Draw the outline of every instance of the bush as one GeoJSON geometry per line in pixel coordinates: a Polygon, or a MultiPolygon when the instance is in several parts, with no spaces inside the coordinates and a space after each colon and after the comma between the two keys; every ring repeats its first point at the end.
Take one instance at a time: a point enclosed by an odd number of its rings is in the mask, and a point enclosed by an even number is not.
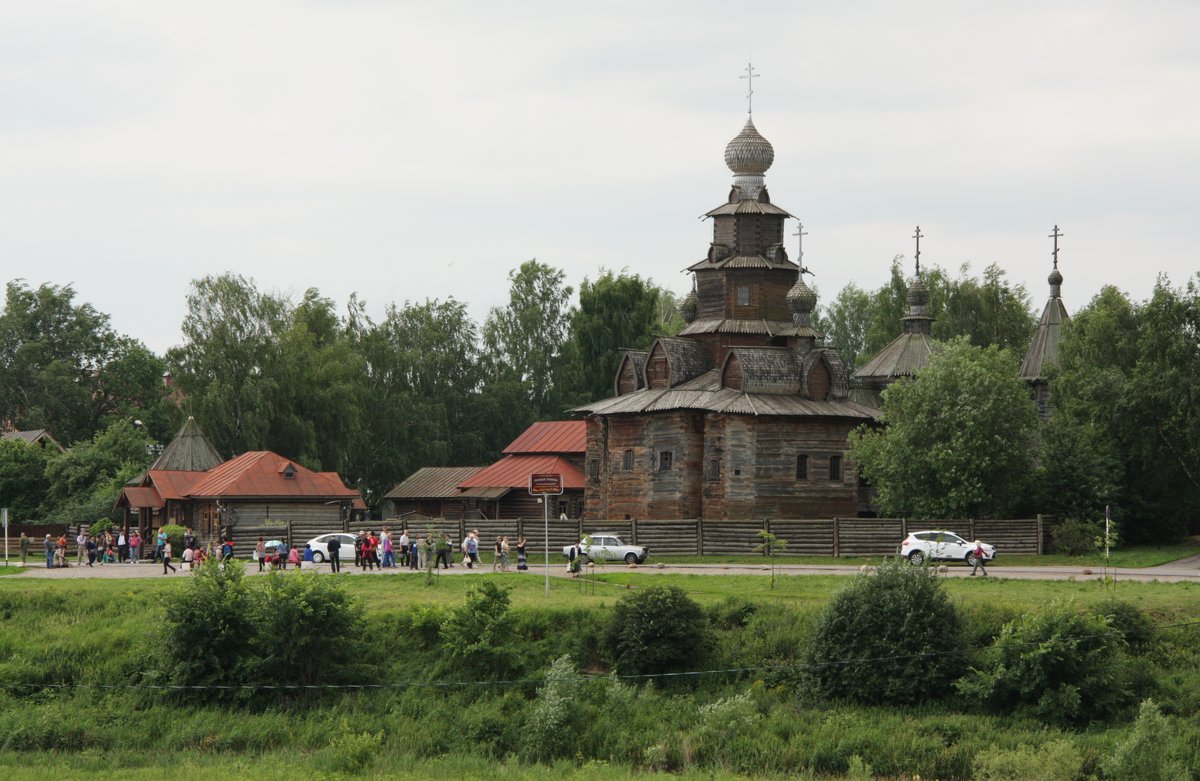
{"type": "MultiPolygon", "coordinates": [[[[173,555],[176,560],[180,560],[183,548],[183,539],[186,532],[186,528],[182,526],[173,524],[168,524],[162,527],[162,531],[166,533],[168,540],[171,545],[173,555]]],[[[152,538],[150,544],[152,547],[154,543],[152,538]]]]}
{"type": "Polygon", "coordinates": [[[1104,778],[1116,781],[1170,781],[1191,777],[1178,757],[1179,749],[1172,726],[1152,700],[1146,700],[1141,703],[1136,721],[1126,738],[1118,744],[1114,752],[1103,764],[1104,778]]]}
{"type": "Polygon", "coordinates": [[[963,624],[933,568],[912,567],[899,558],[885,561],[874,573],[860,574],[838,594],[821,615],[813,639],[806,651],[803,678],[812,692],[821,697],[871,703],[915,703],[946,692],[963,669],[963,624]]]}
{"type": "Polygon", "coordinates": [[[1061,521],[1050,530],[1051,543],[1056,553],[1071,555],[1080,555],[1095,552],[1096,548],[1096,540],[1102,536],[1103,530],[1099,523],[1082,521],[1076,518],[1066,518],[1061,521]]]}
{"type": "Polygon", "coordinates": [[[1142,653],[1150,649],[1155,640],[1155,627],[1142,611],[1133,604],[1115,599],[1111,599],[1094,606],[1092,610],[1095,614],[1107,617],[1112,628],[1118,631],[1132,652],[1142,653]]]}
{"type": "Polygon", "coordinates": [[[956,684],[959,691],[988,710],[999,713],[1015,712],[1029,715],[1048,723],[1074,725],[1110,718],[1130,702],[1123,638],[1112,627],[1107,617],[1076,613],[1061,606],[1053,606],[1046,611],[1024,616],[1007,624],[986,656],[984,669],[973,671],[956,684]]]}
{"type": "Polygon", "coordinates": [[[616,603],[605,636],[605,648],[617,671],[624,675],[649,675],[689,670],[707,659],[713,644],[712,634],[702,608],[680,588],[654,586],[628,595],[616,603]]]}
{"type": "Polygon", "coordinates": [[[569,657],[564,655],[553,662],[546,676],[546,681],[537,691],[537,698],[533,703],[522,736],[523,755],[529,759],[545,760],[571,756],[578,729],[579,695],[580,679],[573,666],[569,657]]]}
{"type": "Polygon", "coordinates": [[[153,680],[179,686],[230,687],[212,694],[245,701],[253,698],[262,686],[299,686],[367,680],[370,649],[364,641],[365,625],[360,610],[335,582],[317,575],[275,575],[250,588],[240,566],[224,566],[212,558],[202,566],[184,591],[170,595],[166,603],[160,669],[152,675],[153,680]]]}
{"type": "Polygon", "coordinates": [[[441,675],[493,678],[509,677],[521,669],[521,656],[510,642],[505,624],[509,614],[510,604],[509,590],[501,588],[489,579],[472,584],[467,591],[464,604],[452,612],[441,625],[440,634],[445,652],[440,669],[441,675]]]}
{"type": "Polygon", "coordinates": [[[1042,781],[1073,781],[1080,777],[1084,759],[1081,751],[1068,740],[1062,738],[1037,747],[1022,745],[1014,749],[1000,750],[993,748],[975,756],[973,779],[977,781],[1023,781],[1036,778],[1042,781]]]}

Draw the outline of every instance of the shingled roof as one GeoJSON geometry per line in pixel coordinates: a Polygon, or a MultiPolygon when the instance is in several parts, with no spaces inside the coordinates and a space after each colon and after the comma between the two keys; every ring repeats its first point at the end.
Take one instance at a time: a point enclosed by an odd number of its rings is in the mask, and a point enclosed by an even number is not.
{"type": "Polygon", "coordinates": [[[189,416],[179,431],[150,467],[150,470],[183,471],[203,472],[222,464],[224,460],[205,436],[193,417],[189,416]]]}
{"type": "Polygon", "coordinates": [[[14,440],[27,442],[31,444],[37,444],[42,445],[51,444],[61,452],[65,450],[46,429],[36,429],[32,430],[12,431],[4,432],[0,438],[4,440],[14,440]]]}
{"type": "Polygon", "coordinates": [[[1050,296],[1044,309],[1020,369],[1020,378],[1030,382],[1044,379],[1046,366],[1056,366],[1058,362],[1058,350],[1062,337],[1062,325],[1069,321],[1069,315],[1061,298],[1061,285],[1063,278],[1057,267],[1057,262],[1048,280],[1050,284],[1050,296]]]}
{"type": "Polygon", "coordinates": [[[666,357],[670,373],[669,383],[672,387],[694,378],[712,369],[713,365],[712,355],[702,342],[692,339],[673,337],[660,337],[651,348],[650,353],[651,361],[660,350],[666,357]]]}
{"type": "Polygon", "coordinates": [[[471,466],[467,467],[422,467],[409,477],[394,487],[384,495],[384,499],[431,499],[452,498],[459,494],[458,484],[480,471],[484,467],[471,466]]]}

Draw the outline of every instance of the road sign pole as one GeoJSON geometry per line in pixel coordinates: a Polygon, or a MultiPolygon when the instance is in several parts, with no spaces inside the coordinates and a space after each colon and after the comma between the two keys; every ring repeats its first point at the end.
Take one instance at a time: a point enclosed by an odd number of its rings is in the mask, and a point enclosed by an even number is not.
{"type": "Polygon", "coordinates": [[[549,576],[549,556],[550,544],[548,518],[549,520],[548,497],[552,495],[561,495],[563,491],[562,475],[555,473],[531,474],[529,478],[529,494],[538,496],[543,505],[544,517],[544,561],[545,595],[548,599],[550,593],[549,576]]]}
{"type": "Polygon", "coordinates": [[[9,536],[8,532],[9,524],[9,512],[8,508],[0,508],[0,521],[2,521],[4,536],[4,557],[5,565],[8,565],[9,555],[9,545],[8,540],[9,536]]]}

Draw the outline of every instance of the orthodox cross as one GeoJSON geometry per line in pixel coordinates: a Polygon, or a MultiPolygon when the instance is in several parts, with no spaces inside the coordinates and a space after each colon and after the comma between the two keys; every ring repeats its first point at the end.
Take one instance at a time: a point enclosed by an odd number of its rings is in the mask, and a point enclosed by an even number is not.
{"type": "Polygon", "coordinates": [[[1054,269],[1057,269],[1057,256],[1059,251],[1058,246],[1058,239],[1064,235],[1060,232],[1059,227],[1055,225],[1052,234],[1048,235],[1054,239],[1052,257],[1053,255],[1053,265],[1054,269]]]}
{"type": "Polygon", "coordinates": [[[920,231],[919,225],[918,225],[913,237],[916,241],[915,259],[916,263],[916,275],[920,277],[920,240],[923,236],[920,231]]]}
{"type": "Polygon", "coordinates": [[[748,101],[748,115],[752,115],[752,99],[753,91],[752,82],[753,78],[760,77],[760,74],[756,74],[751,63],[748,63],[746,69],[746,75],[739,76],[739,79],[746,79],[748,82],[748,91],[746,96],[748,101]]]}
{"type": "Polygon", "coordinates": [[[814,276],[816,275],[806,268],[803,263],[803,237],[809,234],[803,230],[803,223],[798,220],[797,231],[791,235],[798,237],[798,253],[797,262],[800,267],[800,274],[807,273],[814,276]]]}

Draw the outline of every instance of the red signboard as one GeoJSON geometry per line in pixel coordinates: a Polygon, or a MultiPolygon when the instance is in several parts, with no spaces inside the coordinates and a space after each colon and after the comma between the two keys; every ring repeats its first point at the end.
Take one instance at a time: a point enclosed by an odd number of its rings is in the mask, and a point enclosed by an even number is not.
{"type": "Polygon", "coordinates": [[[531,474],[529,480],[529,493],[532,495],[561,495],[563,491],[561,474],[531,474]]]}

